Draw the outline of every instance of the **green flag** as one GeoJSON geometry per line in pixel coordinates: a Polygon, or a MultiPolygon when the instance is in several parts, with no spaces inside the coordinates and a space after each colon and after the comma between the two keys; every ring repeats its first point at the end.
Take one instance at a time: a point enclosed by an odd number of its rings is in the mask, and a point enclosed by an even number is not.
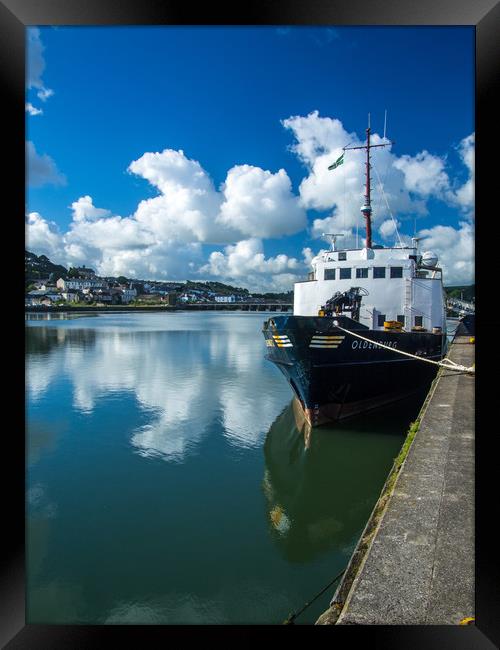
{"type": "Polygon", "coordinates": [[[328,170],[332,170],[336,168],[344,162],[344,152],[333,164],[328,167],[328,170]]]}

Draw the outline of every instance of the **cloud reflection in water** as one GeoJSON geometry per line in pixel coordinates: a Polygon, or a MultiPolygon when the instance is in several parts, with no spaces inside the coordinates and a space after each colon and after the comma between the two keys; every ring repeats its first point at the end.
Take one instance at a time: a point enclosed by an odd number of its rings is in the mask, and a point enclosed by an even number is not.
{"type": "Polygon", "coordinates": [[[215,423],[226,440],[233,446],[247,448],[260,444],[274,419],[290,398],[290,389],[264,357],[265,350],[260,331],[263,316],[253,318],[223,315],[199,316],[189,314],[177,320],[175,329],[150,331],[128,327],[98,327],[91,329],[40,327],[27,328],[32,352],[28,351],[27,383],[31,398],[40,399],[62,374],[72,382],[73,408],[83,414],[92,415],[99,399],[128,392],[133,395],[150,420],[131,432],[130,440],[137,453],[145,457],[159,457],[171,461],[180,461],[201,442],[209,428],[215,423]],[[42,352],[37,356],[34,351],[38,347],[42,352]]]}

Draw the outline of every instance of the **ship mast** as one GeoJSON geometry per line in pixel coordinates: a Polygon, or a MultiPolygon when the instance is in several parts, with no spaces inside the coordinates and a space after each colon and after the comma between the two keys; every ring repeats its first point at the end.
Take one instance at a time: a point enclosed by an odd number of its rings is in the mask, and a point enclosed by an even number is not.
{"type": "MultiPolygon", "coordinates": [[[[366,221],[366,248],[372,248],[371,217],[372,210],[371,203],[370,168],[371,170],[370,159],[370,149],[377,147],[384,147],[395,143],[391,142],[374,145],[370,143],[370,136],[371,132],[370,125],[370,115],[368,115],[368,127],[366,130],[366,145],[355,147],[344,147],[343,150],[353,150],[366,149],[366,179],[364,201],[361,211],[366,221]]],[[[385,136],[385,126],[384,128],[384,138],[385,136]]]]}

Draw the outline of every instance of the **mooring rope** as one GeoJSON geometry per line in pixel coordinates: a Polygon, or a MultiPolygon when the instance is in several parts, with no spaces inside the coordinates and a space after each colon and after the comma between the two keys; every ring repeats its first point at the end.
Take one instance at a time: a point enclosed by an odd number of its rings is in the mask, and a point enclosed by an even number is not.
{"type": "Polygon", "coordinates": [[[344,568],[337,576],[316,595],[313,599],[308,602],[297,612],[290,614],[288,618],[283,622],[283,625],[294,625],[293,621],[308,607],[320,596],[344,574],[347,568],[344,568]]]}
{"type": "Polygon", "coordinates": [[[436,365],[447,369],[470,374],[475,374],[475,369],[474,365],[470,367],[463,366],[454,362],[450,358],[445,358],[440,361],[436,361],[415,355],[374,341],[352,331],[339,326],[338,321],[334,321],[334,325],[339,329],[347,333],[370,343],[376,346],[381,347],[408,357],[436,365]]]}

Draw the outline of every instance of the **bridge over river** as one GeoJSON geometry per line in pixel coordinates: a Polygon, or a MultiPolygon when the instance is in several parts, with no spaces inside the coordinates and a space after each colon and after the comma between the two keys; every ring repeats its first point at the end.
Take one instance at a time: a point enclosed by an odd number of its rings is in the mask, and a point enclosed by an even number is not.
{"type": "Polygon", "coordinates": [[[282,303],[272,302],[266,303],[244,302],[225,303],[213,302],[208,303],[178,304],[175,306],[180,309],[193,310],[218,310],[241,311],[262,311],[285,312],[293,310],[293,303],[282,303]]]}

